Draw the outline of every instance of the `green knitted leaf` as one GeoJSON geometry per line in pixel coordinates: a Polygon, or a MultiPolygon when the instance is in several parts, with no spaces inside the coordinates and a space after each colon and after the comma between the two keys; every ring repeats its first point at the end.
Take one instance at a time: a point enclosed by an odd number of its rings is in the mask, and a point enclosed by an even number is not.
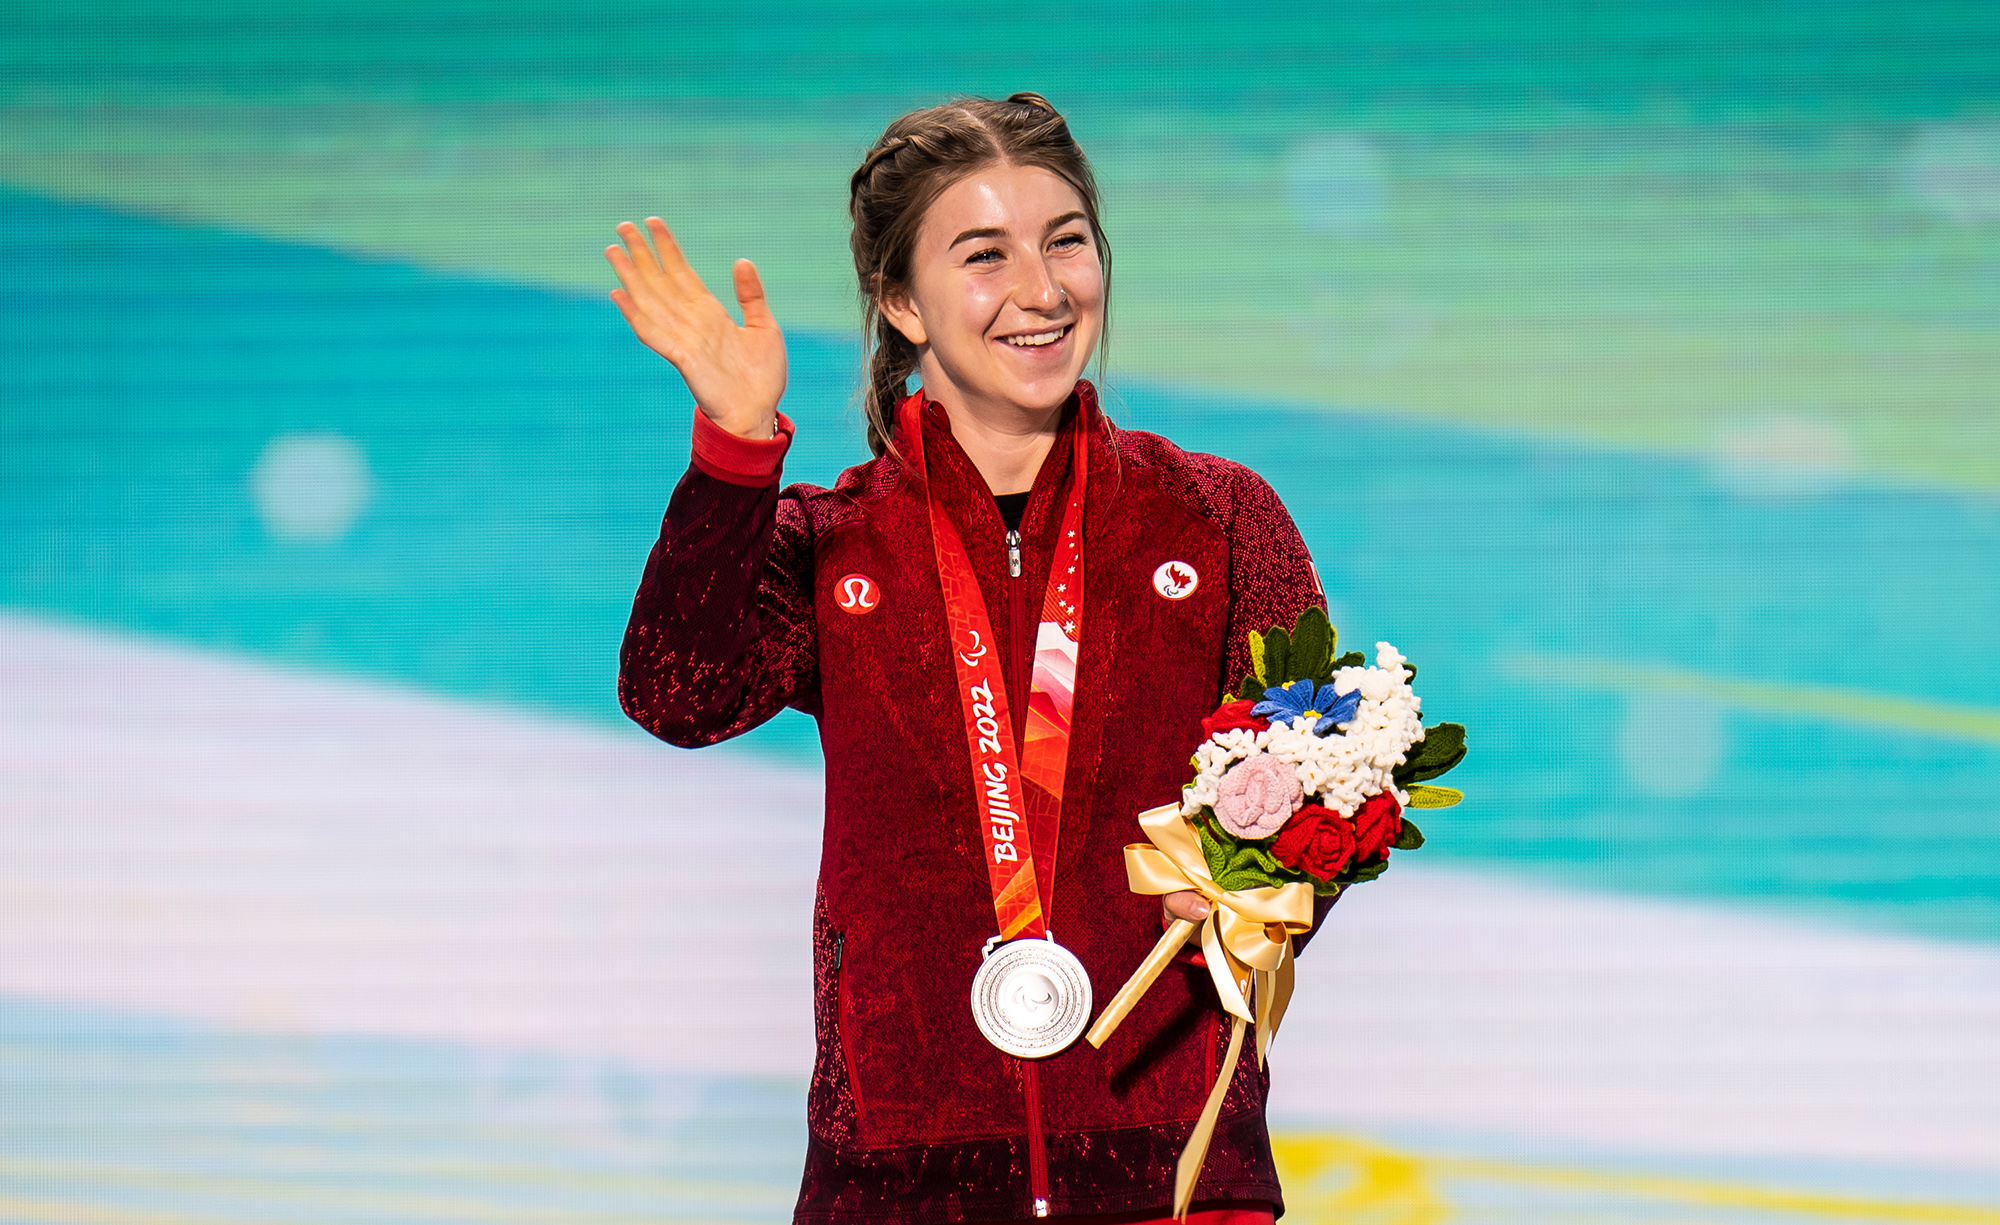
{"type": "Polygon", "coordinates": [[[1211,832],[1208,822],[1210,810],[1205,807],[1192,820],[1199,839],[1208,871],[1212,877],[1226,861],[1227,855],[1226,851],[1211,832]]]}
{"type": "Polygon", "coordinates": [[[1195,823],[1210,875],[1223,889],[1232,890],[1266,887],[1309,878],[1280,864],[1271,853],[1268,844],[1234,839],[1214,825],[1209,809],[1205,809],[1195,823]]]}
{"type": "Polygon", "coordinates": [[[1263,654],[1264,666],[1260,674],[1267,687],[1282,686],[1300,678],[1292,669],[1292,642],[1289,632],[1282,627],[1275,627],[1263,636],[1263,654]]]}
{"type": "Polygon", "coordinates": [[[1419,848],[1424,844],[1425,839],[1421,831],[1405,812],[1399,833],[1391,845],[1394,849],[1411,850],[1419,848]]]}
{"type": "Polygon", "coordinates": [[[1329,673],[1345,667],[1357,667],[1366,666],[1367,658],[1364,653],[1357,651],[1352,651],[1342,655],[1330,662],[1329,673]]]}
{"type": "Polygon", "coordinates": [[[1291,651],[1290,672],[1294,678],[1311,678],[1320,684],[1327,673],[1337,634],[1328,622],[1325,612],[1316,606],[1309,606],[1301,614],[1290,636],[1291,651]]]}
{"type": "Polygon", "coordinates": [[[1219,871],[1212,872],[1214,879],[1225,890],[1250,889],[1277,885],[1301,878],[1299,874],[1288,870],[1275,859],[1265,844],[1245,841],[1237,843],[1221,864],[1219,871]]]}
{"type": "Polygon", "coordinates": [[[1245,677],[1240,688],[1237,700],[1262,701],[1266,687],[1263,681],[1254,674],[1245,677]]]}
{"type": "Polygon", "coordinates": [[[1467,753],[1465,727],[1454,723],[1443,723],[1426,729],[1425,737],[1415,747],[1415,753],[1392,773],[1395,781],[1402,786],[1440,776],[1457,766],[1467,753]]]}
{"type": "Polygon", "coordinates": [[[1409,803],[1410,808],[1431,809],[1453,807],[1463,801],[1464,796],[1462,792],[1452,788],[1429,786],[1419,784],[1408,787],[1409,803]]]}
{"type": "Polygon", "coordinates": [[[1342,873],[1337,879],[1344,883],[1362,883],[1375,880],[1385,872],[1387,867],[1387,857],[1385,856],[1361,865],[1352,866],[1342,873]]]}

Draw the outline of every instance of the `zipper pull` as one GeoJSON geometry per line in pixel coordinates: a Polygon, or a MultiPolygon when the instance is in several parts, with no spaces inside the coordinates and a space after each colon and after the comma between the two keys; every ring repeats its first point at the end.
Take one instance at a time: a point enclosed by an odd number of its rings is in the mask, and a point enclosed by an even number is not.
{"type": "Polygon", "coordinates": [[[1009,577],[1020,577],[1022,570],[1022,565],[1020,545],[1021,538],[1018,530],[1008,530],[1006,537],[1008,552],[1009,577]]]}

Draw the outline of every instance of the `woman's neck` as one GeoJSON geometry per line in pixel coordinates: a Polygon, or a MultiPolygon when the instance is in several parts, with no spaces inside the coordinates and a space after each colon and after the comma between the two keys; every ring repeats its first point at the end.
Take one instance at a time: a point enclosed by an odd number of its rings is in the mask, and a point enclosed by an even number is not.
{"type": "Polygon", "coordinates": [[[1030,489],[1059,431],[1063,408],[1062,404],[1044,412],[1022,410],[1006,413],[976,413],[947,402],[943,404],[955,439],[995,495],[1015,493],[1030,489]]]}

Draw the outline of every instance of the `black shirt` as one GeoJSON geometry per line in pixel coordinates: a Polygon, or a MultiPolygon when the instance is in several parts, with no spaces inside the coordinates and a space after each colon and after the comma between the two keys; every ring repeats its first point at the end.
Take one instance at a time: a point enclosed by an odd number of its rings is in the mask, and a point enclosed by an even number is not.
{"type": "Polygon", "coordinates": [[[1011,532],[1019,529],[1031,491],[1025,491],[1003,495],[995,495],[995,502],[1005,525],[1011,532]]]}

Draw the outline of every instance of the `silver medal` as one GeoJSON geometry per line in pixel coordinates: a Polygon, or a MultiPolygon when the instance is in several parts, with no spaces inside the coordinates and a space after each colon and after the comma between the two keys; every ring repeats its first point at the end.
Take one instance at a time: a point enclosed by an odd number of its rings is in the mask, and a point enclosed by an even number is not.
{"type": "Polygon", "coordinates": [[[988,953],[972,983],[971,1002],[974,1018],[982,1034],[998,1049],[1021,1058],[1043,1058],[1057,1053],[1074,1043],[1087,1027],[1092,1001],[1089,977],[1077,957],[1050,939],[1022,938],[1000,946],[988,953]]]}

